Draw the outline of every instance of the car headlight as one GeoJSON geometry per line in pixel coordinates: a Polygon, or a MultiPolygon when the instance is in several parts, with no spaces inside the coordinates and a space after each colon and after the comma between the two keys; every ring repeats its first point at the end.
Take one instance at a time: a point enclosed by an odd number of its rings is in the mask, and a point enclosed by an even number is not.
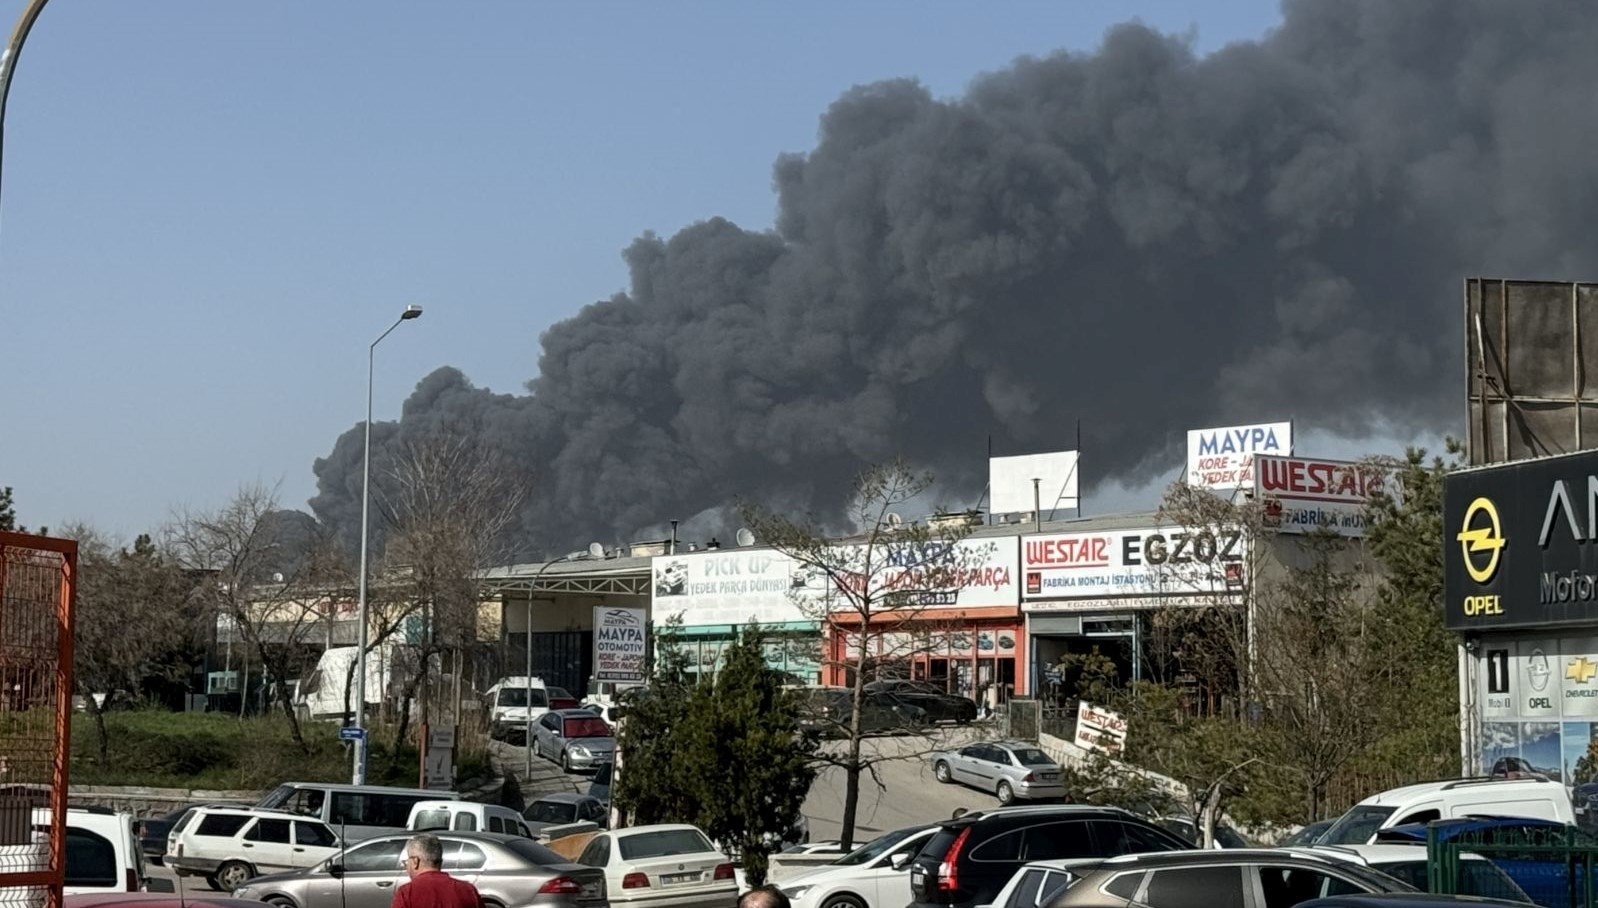
{"type": "Polygon", "coordinates": [[[790,898],[796,898],[801,896],[808,891],[813,888],[813,884],[805,884],[807,885],[787,886],[779,886],[779,889],[790,898]]]}
{"type": "Polygon", "coordinates": [[[232,892],[233,897],[243,899],[252,899],[254,896],[254,887],[244,886],[236,889],[232,892]]]}
{"type": "Polygon", "coordinates": [[[574,745],[569,749],[572,755],[579,758],[587,758],[591,757],[591,753],[586,747],[579,745],[574,745]]]}

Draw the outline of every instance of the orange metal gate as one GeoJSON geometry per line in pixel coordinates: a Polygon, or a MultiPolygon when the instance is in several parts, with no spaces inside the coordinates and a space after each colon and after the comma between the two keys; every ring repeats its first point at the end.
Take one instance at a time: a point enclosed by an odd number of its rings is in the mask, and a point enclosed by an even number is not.
{"type": "Polygon", "coordinates": [[[77,544],[72,541],[0,531],[0,908],[60,908],[65,866],[65,837],[72,685],[73,610],[77,580],[77,544]]]}

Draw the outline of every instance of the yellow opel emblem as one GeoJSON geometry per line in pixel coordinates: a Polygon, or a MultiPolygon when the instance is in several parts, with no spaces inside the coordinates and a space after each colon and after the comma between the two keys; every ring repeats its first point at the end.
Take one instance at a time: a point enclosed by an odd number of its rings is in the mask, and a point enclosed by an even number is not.
{"type": "Polygon", "coordinates": [[[1507,542],[1503,537],[1498,513],[1492,501],[1485,497],[1478,497],[1468,507],[1462,523],[1462,528],[1455,538],[1460,544],[1466,570],[1472,580],[1479,584],[1486,584],[1491,580],[1498,568],[1502,551],[1507,542]],[[1477,515],[1484,515],[1484,519],[1479,519],[1477,515]]]}

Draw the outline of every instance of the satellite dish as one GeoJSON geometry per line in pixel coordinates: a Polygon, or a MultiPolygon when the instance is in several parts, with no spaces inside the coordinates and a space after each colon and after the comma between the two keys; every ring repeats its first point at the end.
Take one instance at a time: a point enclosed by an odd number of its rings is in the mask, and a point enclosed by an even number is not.
{"type": "Polygon", "coordinates": [[[588,548],[588,552],[590,556],[596,559],[603,559],[605,556],[605,550],[603,544],[596,541],[590,544],[588,548]]]}
{"type": "Polygon", "coordinates": [[[735,539],[738,546],[743,547],[753,546],[756,540],[752,531],[747,528],[740,528],[736,533],[735,539]]]}
{"type": "Polygon", "coordinates": [[[280,583],[284,582],[284,575],[281,573],[273,573],[273,582],[280,583]]]}
{"type": "Polygon", "coordinates": [[[895,512],[888,512],[886,515],[886,522],[889,527],[897,529],[904,525],[904,520],[901,515],[895,512]]]}

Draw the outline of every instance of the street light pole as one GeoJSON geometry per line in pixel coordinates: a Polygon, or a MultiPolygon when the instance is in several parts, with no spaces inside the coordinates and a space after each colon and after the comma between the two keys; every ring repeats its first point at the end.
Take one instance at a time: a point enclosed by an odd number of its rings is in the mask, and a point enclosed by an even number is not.
{"type": "Polygon", "coordinates": [[[532,634],[533,598],[543,574],[549,567],[570,559],[572,554],[569,553],[542,565],[536,573],[528,594],[525,634],[525,652],[526,656],[524,680],[527,686],[526,694],[525,753],[525,777],[531,779],[533,764],[533,720],[531,698],[531,686],[533,657],[532,634]]]}
{"type": "Polygon", "coordinates": [[[365,715],[368,636],[368,544],[371,429],[373,405],[373,386],[375,347],[404,321],[418,318],[422,313],[422,307],[409,304],[396,322],[369,345],[367,403],[364,436],[362,505],[358,589],[358,664],[356,682],[355,726],[362,734],[355,741],[352,776],[352,784],[365,785],[368,752],[364,721],[365,715]]]}

